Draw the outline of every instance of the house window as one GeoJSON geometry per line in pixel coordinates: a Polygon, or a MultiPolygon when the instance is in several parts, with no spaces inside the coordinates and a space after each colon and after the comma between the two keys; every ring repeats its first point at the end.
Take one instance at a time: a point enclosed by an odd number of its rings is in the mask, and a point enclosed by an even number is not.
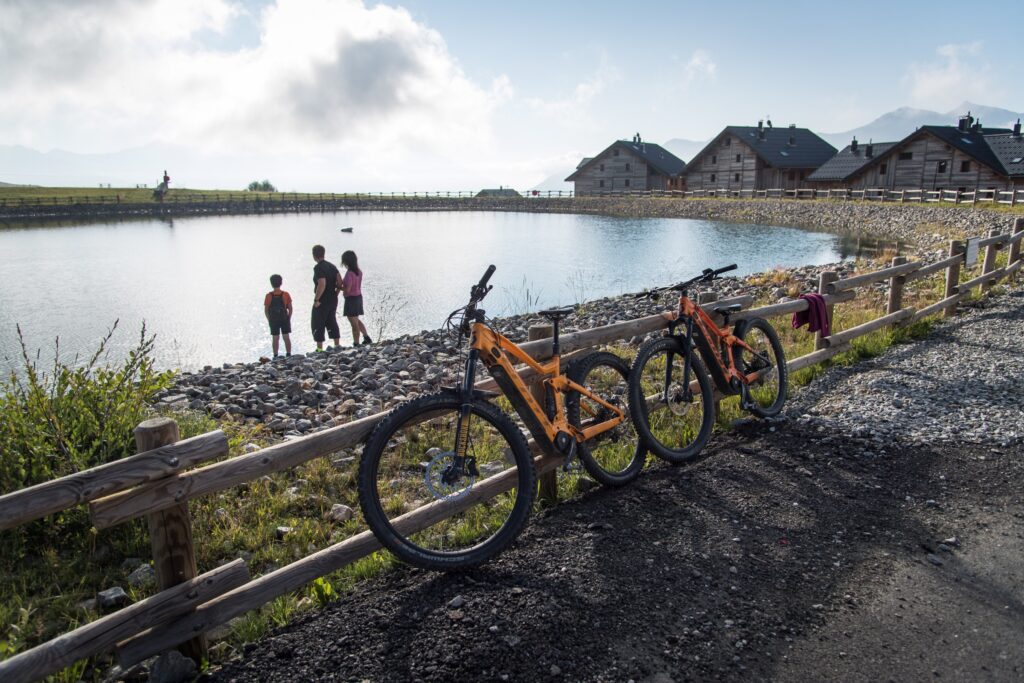
{"type": "Polygon", "coordinates": [[[795,172],[791,171],[790,173],[789,171],[789,179],[790,181],[794,181],[795,179],[795,172]]]}
{"type": "Polygon", "coordinates": [[[630,186],[630,179],[625,179],[624,183],[626,188],[630,186]]]}
{"type": "Polygon", "coordinates": [[[938,161],[936,172],[939,174],[944,174],[947,169],[947,161],[938,161]]]}
{"type": "Polygon", "coordinates": [[[717,155],[712,155],[711,160],[711,164],[717,164],[717,155]]]}
{"type": "Polygon", "coordinates": [[[620,150],[616,149],[613,151],[613,155],[615,156],[619,156],[619,151],[620,150]]]}
{"type": "Polygon", "coordinates": [[[736,154],[735,159],[736,162],[739,163],[742,161],[742,155],[740,154],[736,154]]]}
{"type": "Polygon", "coordinates": [[[735,173],[734,176],[734,180],[735,182],[739,182],[740,180],[740,173],[735,173]]]}
{"type": "Polygon", "coordinates": [[[913,159],[913,153],[911,152],[901,152],[899,155],[899,160],[904,161],[913,159]]]}
{"type": "Polygon", "coordinates": [[[723,145],[727,147],[730,146],[731,146],[731,138],[728,138],[728,137],[724,139],[724,141],[723,145]]]}
{"type": "Polygon", "coordinates": [[[599,187],[603,187],[605,186],[605,182],[602,178],[600,181],[599,179],[599,187]]]}
{"type": "Polygon", "coordinates": [[[600,166],[599,167],[601,172],[604,172],[605,168],[604,164],[600,164],[600,166]]]}
{"type": "Polygon", "coordinates": [[[799,174],[800,179],[803,180],[805,179],[805,172],[803,171],[802,170],[799,174]]]}
{"type": "Polygon", "coordinates": [[[879,167],[879,175],[886,175],[887,171],[887,163],[881,163],[879,167]]]}
{"type": "Polygon", "coordinates": [[[716,174],[712,173],[710,176],[710,182],[714,183],[715,181],[716,183],[716,174]]]}
{"type": "Polygon", "coordinates": [[[969,172],[970,170],[970,161],[965,160],[961,162],[960,169],[961,172],[969,172]]]}
{"type": "Polygon", "coordinates": [[[625,166],[625,171],[629,172],[631,170],[631,166],[630,163],[626,163],[625,166]]]}

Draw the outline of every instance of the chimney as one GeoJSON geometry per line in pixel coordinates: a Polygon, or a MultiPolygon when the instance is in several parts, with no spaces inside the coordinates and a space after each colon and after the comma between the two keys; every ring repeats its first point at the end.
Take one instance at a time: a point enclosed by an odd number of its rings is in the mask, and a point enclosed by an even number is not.
{"type": "Polygon", "coordinates": [[[873,158],[873,148],[872,139],[869,139],[869,143],[867,145],[865,149],[865,158],[873,158]]]}
{"type": "Polygon", "coordinates": [[[1021,122],[1019,118],[1013,127],[1013,136],[1017,137],[1021,137],[1021,122]]]}
{"type": "Polygon", "coordinates": [[[973,124],[974,120],[969,111],[967,115],[963,116],[959,119],[958,128],[959,132],[966,132],[970,129],[972,124],[973,124]]]}
{"type": "Polygon", "coordinates": [[[850,149],[852,153],[856,153],[858,149],[859,145],[859,144],[855,136],[854,136],[851,143],[850,148],[850,149]]]}
{"type": "MultiPolygon", "coordinates": [[[[766,136],[766,132],[762,122],[760,119],[758,122],[758,127],[757,136],[759,140],[764,140],[766,136]]],[[[769,126],[770,128],[770,121],[769,126]]]]}

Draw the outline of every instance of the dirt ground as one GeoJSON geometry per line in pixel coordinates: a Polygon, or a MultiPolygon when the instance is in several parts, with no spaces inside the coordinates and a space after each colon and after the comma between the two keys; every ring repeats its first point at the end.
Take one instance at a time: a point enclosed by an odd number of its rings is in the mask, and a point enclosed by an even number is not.
{"type": "Polygon", "coordinates": [[[403,569],[364,584],[355,592],[248,647],[243,658],[212,674],[213,680],[555,680],[632,681],[745,680],[814,681],[1024,680],[1024,497],[1021,493],[1022,449],[971,445],[933,450],[891,447],[883,457],[855,437],[802,433],[795,422],[772,426],[755,422],[714,440],[701,461],[685,467],[653,466],[626,489],[598,489],[537,516],[514,547],[483,568],[459,576],[403,569]]]}

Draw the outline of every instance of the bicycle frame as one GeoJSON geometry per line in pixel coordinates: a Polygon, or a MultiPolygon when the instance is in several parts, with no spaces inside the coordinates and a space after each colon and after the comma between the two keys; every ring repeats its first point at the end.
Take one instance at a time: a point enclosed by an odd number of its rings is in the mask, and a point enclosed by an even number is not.
{"type": "MultiPolygon", "coordinates": [[[[685,320],[686,330],[684,345],[686,349],[684,372],[684,380],[689,381],[690,359],[689,351],[694,344],[697,348],[719,391],[724,394],[738,394],[740,385],[749,385],[758,379],[759,373],[744,374],[736,368],[732,348],[737,345],[751,352],[756,353],[748,344],[734,335],[730,326],[720,328],[709,315],[683,292],[679,299],[679,308],[669,325],[669,333],[675,335],[675,328],[681,320],[685,320]],[[724,360],[722,351],[723,347],[726,351],[724,360]]],[[[667,380],[671,375],[671,363],[667,363],[666,371],[667,380]]]]}
{"type": "MultiPolygon", "coordinates": [[[[568,434],[577,442],[585,441],[616,427],[626,419],[625,411],[601,398],[585,387],[567,378],[561,371],[561,358],[555,340],[553,356],[546,362],[537,362],[509,339],[480,322],[472,324],[472,334],[462,392],[466,404],[472,395],[477,363],[482,361],[496,382],[521,418],[536,441],[547,452],[554,454],[559,434],[568,434]],[[612,418],[577,428],[570,424],[566,416],[564,396],[568,391],[576,391],[612,412],[612,418]],[[526,384],[514,367],[513,362],[524,363],[539,375],[544,386],[553,390],[555,409],[551,418],[530,392],[526,384]]],[[[456,441],[458,455],[464,453],[463,435],[469,432],[460,426],[456,441]]]]}

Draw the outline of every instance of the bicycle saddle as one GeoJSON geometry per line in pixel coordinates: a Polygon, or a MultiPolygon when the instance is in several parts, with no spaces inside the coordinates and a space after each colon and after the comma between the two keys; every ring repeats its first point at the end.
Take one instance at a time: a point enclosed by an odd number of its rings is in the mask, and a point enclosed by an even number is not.
{"type": "Polygon", "coordinates": [[[553,321],[571,314],[574,312],[574,307],[568,306],[569,307],[554,308],[541,311],[538,312],[539,315],[553,321]]]}
{"type": "Polygon", "coordinates": [[[716,314],[722,315],[726,315],[730,313],[736,312],[742,309],[742,304],[732,304],[730,305],[717,307],[713,309],[716,314]]]}

